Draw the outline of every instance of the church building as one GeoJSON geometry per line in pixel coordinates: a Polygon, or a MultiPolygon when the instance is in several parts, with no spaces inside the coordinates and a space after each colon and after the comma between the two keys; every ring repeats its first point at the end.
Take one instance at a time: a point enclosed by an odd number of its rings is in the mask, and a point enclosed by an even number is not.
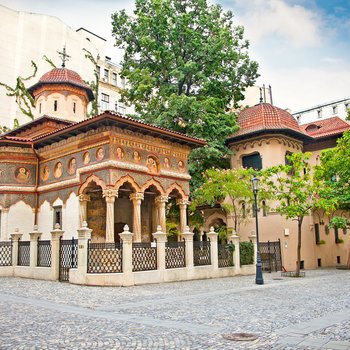
{"type": "Polygon", "coordinates": [[[65,238],[75,237],[84,220],[92,230],[92,242],[119,242],[119,235],[126,223],[134,234],[134,242],[149,242],[158,225],[166,232],[166,204],[170,203],[179,206],[181,230],[187,225],[186,212],[189,194],[189,179],[187,161],[191,148],[205,146],[206,141],[152,125],[109,111],[87,119],[87,104],[94,98],[92,91],[77,73],[64,67],[55,68],[43,75],[29,90],[35,101],[34,120],[0,136],[0,215],[1,223],[0,240],[7,240],[17,228],[23,235],[22,240],[27,240],[34,225],[43,233],[42,239],[49,239],[51,231],[57,222],[64,231],[65,238]]]}

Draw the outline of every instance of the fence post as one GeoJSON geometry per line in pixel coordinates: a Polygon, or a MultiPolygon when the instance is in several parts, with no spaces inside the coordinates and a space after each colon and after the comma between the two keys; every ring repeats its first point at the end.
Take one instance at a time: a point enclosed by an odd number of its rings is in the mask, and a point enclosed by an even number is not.
{"type": "Polygon", "coordinates": [[[256,265],[257,261],[257,241],[256,236],[257,235],[253,234],[248,237],[253,244],[254,246],[254,265],[256,265]]]}
{"type": "Polygon", "coordinates": [[[208,232],[207,236],[210,240],[210,247],[211,261],[211,265],[212,265],[214,269],[218,269],[218,234],[215,232],[214,227],[210,227],[209,234],[208,232]]]}
{"type": "Polygon", "coordinates": [[[18,262],[18,243],[21,238],[23,234],[19,233],[19,229],[17,228],[16,228],[14,233],[13,233],[10,235],[13,243],[12,250],[12,264],[13,266],[17,266],[18,262]]]}
{"type": "Polygon", "coordinates": [[[59,279],[60,257],[60,240],[62,236],[63,238],[64,231],[60,230],[60,226],[57,222],[55,225],[55,229],[51,232],[51,240],[52,244],[51,249],[51,274],[52,280],[57,280],[59,279]]]}
{"type": "Polygon", "coordinates": [[[78,234],[78,255],[77,268],[77,272],[80,276],[81,277],[85,276],[87,272],[88,256],[89,252],[88,251],[88,242],[91,238],[91,235],[92,229],[89,229],[86,221],[82,221],[82,226],[81,228],[77,230],[78,234]]]}
{"type": "Polygon", "coordinates": [[[190,232],[189,226],[185,226],[185,232],[182,233],[182,236],[185,240],[185,249],[186,255],[185,259],[186,263],[186,270],[189,278],[193,277],[192,276],[194,266],[193,255],[193,232],[190,232]]]}
{"type": "Polygon", "coordinates": [[[233,256],[234,270],[235,274],[239,274],[241,269],[240,264],[240,237],[234,232],[230,237],[230,241],[234,244],[235,250],[234,248],[233,256]]]}
{"type": "Polygon", "coordinates": [[[126,225],[124,226],[124,230],[121,234],[120,232],[119,235],[122,241],[123,246],[122,251],[123,256],[122,257],[122,264],[124,279],[123,285],[125,286],[132,285],[134,284],[132,272],[132,243],[133,235],[134,234],[129,231],[129,227],[130,226],[126,225]]]}
{"type": "Polygon", "coordinates": [[[38,227],[39,226],[35,225],[34,226],[33,232],[31,232],[29,233],[30,237],[30,267],[37,267],[38,249],[38,240],[41,237],[42,233],[38,231],[38,227]]]}
{"type": "Polygon", "coordinates": [[[157,267],[160,271],[162,281],[164,278],[164,273],[166,265],[165,258],[166,260],[165,251],[165,245],[167,241],[166,233],[162,232],[162,228],[159,224],[157,227],[157,232],[153,233],[153,237],[156,239],[157,245],[157,267]]]}

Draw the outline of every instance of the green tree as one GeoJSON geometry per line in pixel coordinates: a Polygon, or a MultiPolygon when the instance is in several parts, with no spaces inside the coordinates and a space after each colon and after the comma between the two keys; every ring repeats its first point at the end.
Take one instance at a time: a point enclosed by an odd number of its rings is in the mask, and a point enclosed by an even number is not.
{"type": "Polygon", "coordinates": [[[264,170],[264,175],[267,179],[267,185],[271,193],[274,193],[277,201],[276,211],[287,219],[291,219],[297,221],[297,230],[298,234],[297,245],[297,258],[296,275],[300,276],[301,247],[302,231],[302,226],[305,216],[312,215],[313,211],[319,209],[323,209],[326,213],[335,210],[336,206],[336,201],[328,196],[329,189],[324,181],[314,175],[314,171],[309,162],[311,153],[294,153],[287,157],[289,161],[287,165],[280,165],[273,167],[264,170]]]}
{"type": "Polygon", "coordinates": [[[233,223],[233,227],[228,227],[228,230],[232,229],[237,233],[239,233],[240,227],[243,223],[251,219],[251,212],[253,196],[251,184],[251,179],[254,173],[254,169],[246,169],[240,168],[238,169],[223,170],[221,169],[208,169],[204,174],[204,182],[200,188],[196,189],[190,209],[194,211],[197,206],[204,205],[208,205],[213,206],[219,203],[225,211],[227,215],[232,217],[233,223]]]}
{"type": "Polygon", "coordinates": [[[128,79],[128,87],[122,93],[122,100],[126,103],[132,103],[143,120],[184,133],[206,139],[209,143],[206,148],[192,152],[190,160],[190,172],[193,176],[192,183],[196,188],[202,181],[202,172],[209,167],[228,167],[228,150],[224,144],[225,138],[237,130],[234,113],[230,112],[230,108],[242,100],[245,88],[252,85],[257,77],[257,63],[249,59],[247,50],[249,45],[243,38],[243,27],[233,25],[233,13],[224,12],[220,5],[209,5],[207,0],[136,0],[134,16],[128,16],[124,10],[112,15],[113,32],[117,46],[124,49],[124,55],[121,74],[128,79]]]}

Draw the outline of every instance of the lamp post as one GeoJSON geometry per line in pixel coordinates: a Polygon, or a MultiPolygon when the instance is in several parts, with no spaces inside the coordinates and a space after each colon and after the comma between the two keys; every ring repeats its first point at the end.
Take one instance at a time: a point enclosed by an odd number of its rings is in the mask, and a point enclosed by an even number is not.
{"type": "Polygon", "coordinates": [[[251,180],[252,184],[252,188],[254,196],[254,207],[256,223],[256,234],[257,250],[256,271],[256,278],[255,282],[260,285],[264,283],[262,271],[262,266],[260,253],[259,240],[258,218],[258,213],[257,196],[259,188],[259,179],[254,176],[255,177],[251,180]]]}

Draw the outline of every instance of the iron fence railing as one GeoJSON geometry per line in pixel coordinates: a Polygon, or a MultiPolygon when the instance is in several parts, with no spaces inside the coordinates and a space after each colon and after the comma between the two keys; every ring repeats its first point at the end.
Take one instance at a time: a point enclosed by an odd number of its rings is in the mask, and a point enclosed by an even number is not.
{"type": "Polygon", "coordinates": [[[185,240],[184,240],[180,242],[166,242],[165,249],[165,257],[166,269],[177,268],[181,268],[186,266],[185,259],[185,240]]]}
{"type": "Polygon", "coordinates": [[[89,240],[88,245],[88,262],[87,273],[118,273],[122,272],[122,244],[118,243],[91,243],[89,240]]]}
{"type": "Polygon", "coordinates": [[[11,266],[12,264],[12,241],[3,241],[5,242],[0,242],[0,266],[11,266]]]}
{"type": "Polygon", "coordinates": [[[211,264],[210,249],[210,242],[209,240],[207,241],[194,241],[193,244],[193,250],[194,266],[198,266],[209,265],[211,264]]]}
{"type": "Polygon", "coordinates": [[[30,266],[30,241],[19,241],[18,244],[18,258],[17,265],[20,266],[30,266]]]}
{"type": "Polygon", "coordinates": [[[51,241],[49,240],[38,240],[37,253],[37,266],[40,267],[51,267],[51,241]]]}
{"type": "Polygon", "coordinates": [[[227,244],[218,244],[218,267],[220,268],[233,266],[233,252],[227,244]]]}
{"type": "Polygon", "coordinates": [[[157,270],[157,251],[156,242],[152,242],[148,243],[132,243],[132,264],[134,272],[138,271],[157,270]]]}

